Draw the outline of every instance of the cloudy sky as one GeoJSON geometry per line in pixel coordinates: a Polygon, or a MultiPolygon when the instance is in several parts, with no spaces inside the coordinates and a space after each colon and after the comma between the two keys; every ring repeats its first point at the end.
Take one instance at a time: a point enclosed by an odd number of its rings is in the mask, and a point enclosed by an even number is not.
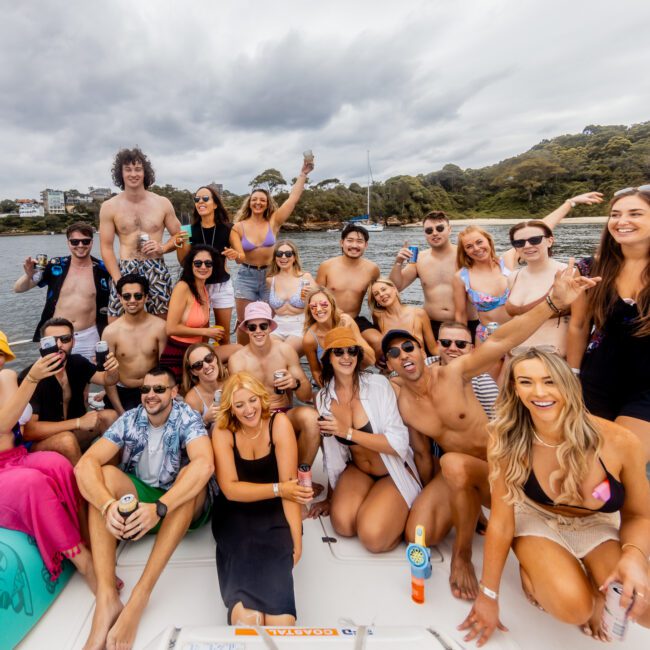
{"type": "Polygon", "coordinates": [[[279,168],[288,180],[299,172],[302,150],[312,148],[317,162],[313,182],[334,176],[345,182],[366,181],[366,149],[371,151],[374,178],[379,181],[398,174],[428,173],[451,161],[463,167],[478,167],[520,153],[542,139],[580,130],[587,124],[629,124],[650,119],[650,43],[645,28],[650,20],[650,3],[644,1],[558,0],[330,0],[326,2],[242,0],[69,0],[62,2],[0,0],[0,89],[0,198],[35,197],[44,186],[62,189],[109,185],[111,158],[119,147],[140,145],[154,163],[158,182],[192,189],[213,179],[235,192],[245,192],[252,177],[269,166],[279,168]]]}

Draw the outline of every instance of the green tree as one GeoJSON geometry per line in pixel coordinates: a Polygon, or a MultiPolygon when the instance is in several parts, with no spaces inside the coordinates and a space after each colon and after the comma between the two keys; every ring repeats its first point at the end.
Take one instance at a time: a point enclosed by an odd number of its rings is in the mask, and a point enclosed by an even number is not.
{"type": "Polygon", "coordinates": [[[14,201],[7,199],[0,201],[0,213],[14,213],[18,212],[18,204],[14,201]]]}
{"type": "Polygon", "coordinates": [[[277,189],[287,185],[287,183],[279,170],[271,168],[264,171],[251,180],[249,184],[250,187],[259,187],[266,186],[271,194],[275,194],[277,189]]]}

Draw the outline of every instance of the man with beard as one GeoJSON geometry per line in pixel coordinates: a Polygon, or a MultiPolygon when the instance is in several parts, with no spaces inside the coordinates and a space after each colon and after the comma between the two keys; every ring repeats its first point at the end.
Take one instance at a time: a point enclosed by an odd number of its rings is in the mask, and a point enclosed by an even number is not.
{"type": "Polygon", "coordinates": [[[408,332],[394,329],[385,335],[382,345],[389,369],[399,374],[393,382],[397,394],[400,413],[411,434],[411,444],[424,489],[413,505],[407,524],[407,534],[412,538],[416,523],[425,525],[428,542],[434,544],[444,538],[452,525],[456,532],[451,559],[450,586],[455,597],[471,600],[478,595],[478,583],[471,560],[472,540],[482,505],[489,506],[488,466],[486,460],[488,419],[472,388],[471,379],[485,372],[514,347],[524,341],[552,314],[559,313],[568,306],[586,289],[596,284],[600,278],[574,277],[574,264],[572,258],[566,270],[558,273],[548,298],[528,312],[501,326],[480,348],[445,365],[426,366],[424,352],[419,341],[408,332]],[[443,450],[440,460],[441,472],[434,476],[435,462],[431,452],[431,439],[443,450]]]}
{"type": "MultiPolygon", "coordinates": [[[[44,323],[40,332],[41,337],[54,337],[61,360],[60,370],[53,376],[46,378],[39,383],[30,401],[33,413],[29,421],[25,424],[23,436],[31,451],[56,451],[67,457],[74,466],[79,460],[82,452],[115,421],[117,414],[112,410],[92,411],[86,412],[85,389],[91,383],[107,386],[117,383],[119,365],[114,355],[109,353],[104,365],[105,371],[98,371],[96,366],[81,355],[72,353],[73,341],[73,324],[64,318],[52,318],[44,323]]],[[[20,381],[29,381],[30,366],[21,372],[20,381]]]]}
{"type": "Polygon", "coordinates": [[[187,531],[201,526],[209,519],[210,509],[206,486],[214,471],[213,451],[200,415],[184,403],[175,400],[177,389],[173,373],[169,369],[159,366],[148,371],[140,388],[142,405],[122,415],[84,455],[75,471],[81,494],[89,503],[89,525],[94,567],[97,581],[96,604],[90,634],[85,646],[86,650],[133,647],[140,620],[156,583],[172,554],[187,531]],[[150,531],[158,534],[142,574],[133,589],[126,605],[122,604],[116,587],[115,574],[117,542],[125,539],[137,541],[150,531]],[[126,520],[118,513],[119,500],[127,494],[136,495],[139,505],[126,520]],[[119,468],[110,462],[119,453],[119,468]]]}
{"type": "Polygon", "coordinates": [[[148,369],[156,366],[166,344],[167,338],[165,323],[162,319],[147,313],[144,308],[150,285],[145,277],[137,274],[128,274],[121,277],[116,286],[116,290],[123,307],[124,314],[106,327],[102,338],[109,344],[109,349],[119,361],[119,381],[115,387],[108,387],[106,391],[113,408],[121,415],[127,410],[138,407],[141,403],[141,395],[139,390],[148,369]]]}
{"type": "Polygon", "coordinates": [[[24,274],[14,283],[14,292],[21,293],[36,287],[47,287],[46,300],[44,308],[33,338],[35,342],[40,341],[40,331],[44,322],[51,318],[66,318],[74,325],[74,343],[72,354],[80,354],[90,361],[94,361],[96,343],[99,339],[107,322],[107,309],[109,294],[109,274],[103,262],[91,256],[94,232],[91,224],[78,222],[69,226],[66,230],[66,239],[71,256],[50,258],[40,280],[35,281],[36,259],[29,257],[23,262],[24,274]]]}

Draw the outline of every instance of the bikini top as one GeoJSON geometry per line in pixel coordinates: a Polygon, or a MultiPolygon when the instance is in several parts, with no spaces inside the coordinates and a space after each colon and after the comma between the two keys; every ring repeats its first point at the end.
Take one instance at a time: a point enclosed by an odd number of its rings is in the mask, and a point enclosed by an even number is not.
{"type": "Polygon", "coordinates": [[[245,252],[249,252],[254,250],[258,248],[264,248],[273,247],[276,242],[276,238],[269,222],[267,233],[264,240],[261,244],[255,244],[248,239],[245,234],[243,223],[242,224],[242,235],[241,239],[242,247],[245,252]]]}
{"type": "MultiPolygon", "coordinates": [[[[204,304],[209,305],[209,297],[207,292],[207,288],[204,288],[204,303],[202,304],[194,297],[186,318],[183,324],[188,327],[193,328],[206,328],[209,324],[209,317],[204,313],[204,304]]],[[[179,341],[189,343],[199,342],[203,339],[199,336],[177,336],[173,335],[169,338],[179,341]]]]}
{"type": "Polygon", "coordinates": [[[209,409],[209,405],[207,404],[206,403],[197,386],[194,386],[193,389],[196,393],[200,399],[203,405],[202,416],[203,417],[205,417],[209,409]]]}
{"type": "Polygon", "coordinates": [[[297,291],[287,299],[279,298],[275,292],[274,284],[276,279],[274,275],[271,281],[270,292],[268,300],[268,303],[275,311],[287,303],[293,307],[298,309],[302,309],[305,307],[305,303],[301,297],[301,291],[302,285],[299,284],[297,291]]]}
{"type": "MultiPolygon", "coordinates": [[[[550,292],[550,288],[542,297],[523,305],[515,305],[508,299],[505,304],[505,309],[509,316],[514,317],[526,313],[545,300],[550,292]]],[[[570,309],[562,311],[560,314],[554,314],[550,316],[550,319],[559,318],[570,314],[570,309]]],[[[510,291],[511,293],[519,276],[520,271],[517,271],[512,285],[510,291]]]]}
{"type": "MultiPolygon", "coordinates": [[[[357,444],[356,442],[347,440],[346,438],[335,436],[336,440],[341,444],[348,446],[353,446],[357,444]]],[[[373,433],[372,427],[369,421],[361,427],[357,428],[358,431],[363,431],[369,433],[373,433]]]]}
{"type": "MultiPolygon", "coordinates": [[[[610,498],[605,502],[601,508],[595,509],[573,505],[567,507],[569,507],[596,512],[611,513],[619,511],[622,507],[624,503],[625,493],[625,489],[624,485],[609,473],[602,460],[599,457],[599,461],[606,475],[606,479],[609,483],[610,491],[610,498]]],[[[532,468],[523,488],[523,493],[532,500],[542,505],[551,506],[559,505],[552,501],[543,490],[532,468]]]]}
{"type": "Polygon", "coordinates": [[[320,343],[317,336],[313,330],[309,330],[315,340],[315,341],[317,345],[317,359],[320,361],[323,354],[324,350],[323,346],[320,343]]]}
{"type": "MultiPolygon", "coordinates": [[[[503,294],[497,296],[493,296],[484,292],[473,290],[470,285],[469,268],[463,267],[460,271],[460,277],[463,282],[470,301],[479,312],[487,312],[502,306],[506,303],[510,293],[510,289],[506,288],[503,294]]],[[[508,277],[511,272],[505,265],[502,257],[499,261],[501,272],[504,277],[508,277]]]]}

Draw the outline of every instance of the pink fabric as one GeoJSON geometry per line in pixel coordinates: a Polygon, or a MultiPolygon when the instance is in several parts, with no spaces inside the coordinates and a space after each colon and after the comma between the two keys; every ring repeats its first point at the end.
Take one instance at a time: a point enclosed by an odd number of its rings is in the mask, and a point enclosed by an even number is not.
{"type": "Polygon", "coordinates": [[[26,533],[34,537],[45,564],[53,581],[60,573],[63,556],[72,557],[78,553],[81,539],[77,510],[80,498],[71,463],[59,453],[46,451],[29,453],[22,445],[0,453],[0,526],[26,533]]]}

